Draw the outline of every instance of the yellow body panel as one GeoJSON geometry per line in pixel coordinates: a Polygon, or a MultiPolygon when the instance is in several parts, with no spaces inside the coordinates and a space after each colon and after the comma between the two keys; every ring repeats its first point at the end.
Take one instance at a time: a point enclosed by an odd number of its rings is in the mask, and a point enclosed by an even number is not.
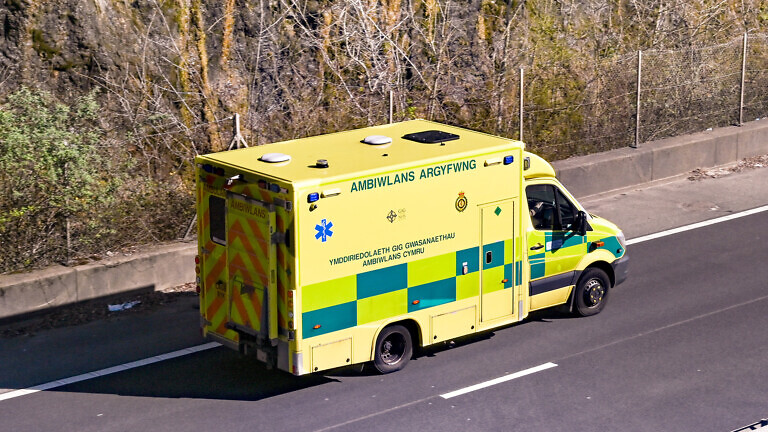
{"type": "Polygon", "coordinates": [[[573,286],[566,287],[531,296],[530,299],[530,311],[543,309],[563,304],[567,301],[571,294],[573,286]]]}
{"type": "Polygon", "coordinates": [[[352,338],[346,338],[341,340],[320,345],[313,346],[311,352],[311,364],[310,366],[312,371],[324,370],[330,368],[335,367],[341,364],[350,364],[352,359],[352,338]]]}
{"type": "Polygon", "coordinates": [[[470,307],[446,313],[431,316],[430,337],[430,342],[435,343],[442,342],[457,337],[472,333],[474,332],[476,324],[476,307],[470,307]]]}

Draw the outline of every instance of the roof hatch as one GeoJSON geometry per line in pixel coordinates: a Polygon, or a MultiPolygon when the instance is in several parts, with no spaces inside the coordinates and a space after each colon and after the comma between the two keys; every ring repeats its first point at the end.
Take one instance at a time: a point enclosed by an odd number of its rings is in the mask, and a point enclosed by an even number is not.
{"type": "Polygon", "coordinates": [[[404,135],[403,138],[406,139],[422,143],[428,143],[432,144],[436,143],[440,143],[460,139],[459,135],[437,130],[429,130],[427,131],[417,132],[404,135]]]}

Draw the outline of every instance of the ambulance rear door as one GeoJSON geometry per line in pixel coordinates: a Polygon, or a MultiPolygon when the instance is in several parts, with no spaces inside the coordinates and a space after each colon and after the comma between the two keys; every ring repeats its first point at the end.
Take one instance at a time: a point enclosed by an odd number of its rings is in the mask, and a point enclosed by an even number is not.
{"type": "Polygon", "coordinates": [[[228,308],[228,327],[240,332],[253,336],[262,341],[268,339],[275,342],[278,336],[277,320],[276,245],[272,240],[276,230],[276,217],[274,205],[235,193],[227,192],[227,261],[230,292],[228,308]]]}

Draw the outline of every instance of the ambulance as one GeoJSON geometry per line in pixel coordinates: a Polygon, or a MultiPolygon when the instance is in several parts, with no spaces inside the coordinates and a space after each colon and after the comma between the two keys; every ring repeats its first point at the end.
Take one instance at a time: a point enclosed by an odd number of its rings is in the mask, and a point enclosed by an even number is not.
{"type": "Polygon", "coordinates": [[[540,157],[525,150],[523,142],[423,120],[414,120],[199,156],[196,161],[199,254],[195,257],[203,336],[289,373],[300,375],[370,361],[381,374],[403,369],[416,349],[522,321],[533,311],[560,305],[583,317],[602,311],[613,288],[626,279],[628,262],[625,238],[619,228],[607,220],[589,214],[557,180],[552,166],[540,157]]]}

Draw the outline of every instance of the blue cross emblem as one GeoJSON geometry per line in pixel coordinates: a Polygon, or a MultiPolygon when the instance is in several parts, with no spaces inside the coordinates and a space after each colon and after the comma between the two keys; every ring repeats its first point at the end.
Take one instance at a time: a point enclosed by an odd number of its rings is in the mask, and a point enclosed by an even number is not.
{"type": "Polygon", "coordinates": [[[334,233],[330,230],[333,226],[333,223],[324,219],[322,219],[321,223],[316,225],[315,228],[318,232],[314,235],[316,239],[321,239],[322,242],[327,242],[327,237],[331,237],[334,233]]]}

